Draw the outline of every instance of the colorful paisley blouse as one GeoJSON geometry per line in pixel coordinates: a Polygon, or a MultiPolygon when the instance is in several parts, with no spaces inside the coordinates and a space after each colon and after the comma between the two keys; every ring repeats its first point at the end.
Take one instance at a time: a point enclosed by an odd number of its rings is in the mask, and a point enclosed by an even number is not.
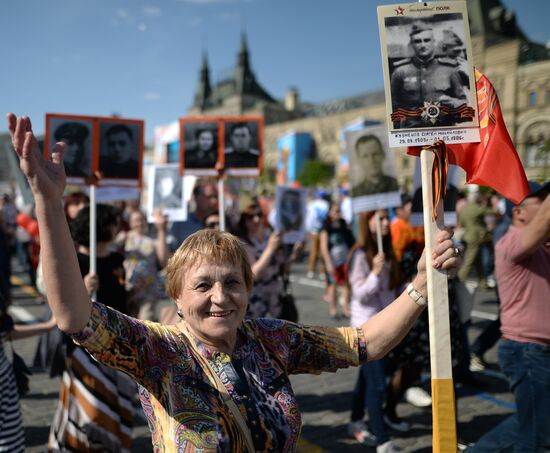
{"type": "MultiPolygon", "coordinates": [[[[174,326],[133,319],[95,301],[89,323],[81,332],[72,335],[73,339],[91,353],[98,361],[123,371],[135,379],[140,386],[141,403],[148,420],[155,452],[227,452],[246,451],[246,443],[237,423],[217,390],[208,370],[203,370],[196,359],[186,337],[174,326]]],[[[301,428],[301,417],[288,375],[302,373],[320,373],[366,362],[366,346],[360,329],[308,327],[274,319],[246,320],[240,329],[239,339],[232,357],[222,353],[211,353],[196,339],[198,349],[219,376],[242,413],[251,431],[256,451],[262,452],[281,451],[294,452],[301,428]]]]}

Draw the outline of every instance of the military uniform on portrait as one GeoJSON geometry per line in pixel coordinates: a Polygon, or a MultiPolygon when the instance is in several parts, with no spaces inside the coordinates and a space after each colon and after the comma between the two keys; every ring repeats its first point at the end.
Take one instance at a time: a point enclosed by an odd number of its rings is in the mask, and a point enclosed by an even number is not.
{"type": "MultiPolygon", "coordinates": [[[[394,111],[400,108],[411,110],[415,110],[423,106],[425,102],[440,102],[442,106],[454,108],[466,103],[467,99],[463,83],[458,72],[456,62],[446,59],[433,57],[427,62],[414,57],[399,62],[391,77],[391,89],[394,111]]],[[[430,127],[434,125],[428,116],[419,116],[408,117],[395,123],[396,128],[430,127]]],[[[454,115],[447,115],[437,119],[437,126],[452,126],[460,120],[454,115]]]]}
{"type": "Polygon", "coordinates": [[[240,152],[236,151],[232,148],[227,148],[224,153],[225,157],[225,167],[230,168],[236,167],[247,168],[253,168],[258,166],[259,155],[259,151],[254,149],[250,149],[245,152],[240,152]]]}
{"type": "Polygon", "coordinates": [[[381,178],[375,183],[370,180],[365,180],[360,183],[352,188],[351,192],[351,196],[354,197],[370,195],[391,192],[399,190],[398,182],[394,177],[386,175],[381,175],[381,178]]]}
{"type": "Polygon", "coordinates": [[[185,151],[185,168],[214,168],[216,164],[217,160],[217,154],[216,150],[202,152],[198,150],[192,150],[188,151],[185,151]]]}

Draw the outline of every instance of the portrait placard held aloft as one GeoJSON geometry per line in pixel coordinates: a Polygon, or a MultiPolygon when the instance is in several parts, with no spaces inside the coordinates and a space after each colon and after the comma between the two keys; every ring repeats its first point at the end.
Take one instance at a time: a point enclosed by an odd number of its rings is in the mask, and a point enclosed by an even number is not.
{"type": "Polygon", "coordinates": [[[92,162],[92,143],[93,119],[87,117],[75,115],[62,115],[48,114],[46,117],[46,130],[45,153],[49,156],[53,150],[56,143],[61,142],[65,143],[64,166],[68,184],[75,185],[85,185],[85,180],[91,176],[93,171],[92,162]]]}
{"type": "Polygon", "coordinates": [[[393,207],[400,205],[399,185],[396,176],[393,153],[388,146],[387,131],[385,125],[376,125],[357,130],[345,132],[346,146],[349,162],[349,175],[350,191],[352,199],[352,208],[354,213],[364,212],[393,207]]]}
{"type": "Polygon", "coordinates": [[[292,244],[304,241],[306,236],[305,231],[306,203],[306,193],[305,189],[283,186],[277,186],[276,190],[275,205],[276,214],[275,219],[275,230],[283,232],[283,244],[292,244]]]}
{"type": "Polygon", "coordinates": [[[449,143],[479,142],[476,91],[467,13],[465,2],[456,1],[451,2],[416,3],[397,5],[378,6],[378,12],[386,97],[387,119],[390,147],[430,145],[439,139],[449,143]]]}
{"type": "Polygon", "coordinates": [[[261,172],[262,158],[262,149],[263,117],[231,117],[223,119],[223,129],[224,145],[223,160],[225,172],[229,175],[234,176],[259,176],[261,172]]]}
{"type": "Polygon", "coordinates": [[[167,216],[169,222],[187,220],[187,203],[184,196],[184,179],[180,174],[179,163],[168,164],[154,165],[150,166],[149,176],[147,212],[148,222],[152,223],[154,220],[154,213],[156,209],[161,210],[163,214],[167,216]]]}
{"type": "Polygon", "coordinates": [[[221,123],[219,118],[200,117],[202,118],[180,118],[180,163],[181,173],[186,175],[207,176],[216,176],[218,173],[216,169],[219,159],[220,149],[220,143],[219,139],[220,135],[221,123]]]}
{"type": "Polygon", "coordinates": [[[99,186],[138,186],[141,179],[142,167],[143,137],[143,121],[118,118],[100,118],[99,123],[99,171],[101,175],[99,186]]]}
{"type": "Polygon", "coordinates": [[[45,154],[49,155],[54,148],[56,141],[65,143],[64,165],[68,184],[86,186],[92,184],[109,187],[141,187],[144,125],[143,120],[128,119],[117,117],[102,117],[46,113],[46,124],[45,154]]]}

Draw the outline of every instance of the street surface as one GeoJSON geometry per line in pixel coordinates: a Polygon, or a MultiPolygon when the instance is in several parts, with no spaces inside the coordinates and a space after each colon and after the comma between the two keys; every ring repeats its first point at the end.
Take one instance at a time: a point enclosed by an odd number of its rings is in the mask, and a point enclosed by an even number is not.
{"type": "MultiPolygon", "coordinates": [[[[347,433],[352,393],[357,373],[357,369],[347,369],[332,373],[324,373],[320,375],[302,375],[291,377],[301,407],[303,418],[303,428],[299,446],[299,453],[376,451],[358,444],[347,433]]],[[[488,352],[485,357],[488,362],[495,365],[493,369],[475,374],[484,384],[482,390],[461,386],[457,387],[458,405],[458,427],[459,437],[473,442],[513,410],[512,397],[502,376],[497,370],[496,347],[488,352]]],[[[31,389],[21,402],[26,433],[27,451],[31,453],[44,452],[49,430],[58,395],[59,379],[50,379],[47,374],[36,372],[31,377],[31,389]]],[[[301,322],[316,325],[345,325],[346,320],[336,321],[329,318],[328,306],[322,299],[324,283],[318,279],[306,278],[306,263],[299,263],[293,268],[292,287],[297,303],[301,322]]],[[[398,414],[413,426],[409,433],[393,433],[396,444],[405,452],[431,452],[431,408],[419,409],[403,401],[398,407],[398,414]]],[[[19,322],[32,322],[42,315],[44,308],[32,295],[32,288],[26,286],[27,276],[18,272],[15,264],[14,285],[14,303],[10,312],[19,322]]],[[[496,316],[497,310],[494,291],[479,291],[475,293],[472,322],[469,332],[470,339],[475,338],[488,321],[496,316]]],[[[132,452],[151,452],[149,431],[143,418],[137,416],[132,452]]],[[[31,366],[38,339],[33,338],[14,343],[16,350],[31,366]]],[[[429,379],[423,385],[429,390],[429,379]]]]}

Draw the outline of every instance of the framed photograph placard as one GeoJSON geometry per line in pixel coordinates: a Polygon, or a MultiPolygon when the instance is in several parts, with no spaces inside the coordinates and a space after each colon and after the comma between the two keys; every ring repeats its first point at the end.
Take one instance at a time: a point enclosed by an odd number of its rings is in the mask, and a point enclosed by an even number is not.
{"type": "Polygon", "coordinates": [[[97,118],[99,135],[98,170],[101,175],[98,185],[103,186],[141,187],[143,154],[144,130],[144,122],[140,120],[135,120],[119,118],[97,118]]]}
{"type": "Polygon", "coordinates": [[[226,174],[230,176],[235,176],[252,177],[260,175],[262,166],[263,132],[263,117],[226,117],[222,119],[223,154],[223,164],[226,174]]]}
{"type": "Polygon", "coordinates": [[[304,189],[285,186],[277,186],[276,189],[275,205],[276,209],[275,226],[275,230],[283,232],[283,244],[293,244],[299,242],[305,241],[306,235],[305,227],[306,209],[306,190],[304,189]]]}
{"type": "Polygon", "coordinates": [[[64,142],[66,146],[64,157],[64,164],[67,180],[67,184],[74,185],[87,185],[87,179],[91,177],[94,171],[93,160],[93,147],[94,121],[93,117],[76,115],[46,114],[46,133],[44,151],[46,157],[49,158],[57,142],[64,142]]]}
{"type": "Polygon", "coordinates": [[[180,170],[178,162],[173,164],[153,165],[149,168],[149,190],[147,208],[147,214],[148,222],[152,223],[154,220],[154,210],[159,209],[167,216],[169,221],[185,221],[187,218],[187,204],[184,191],[184,179],[180,174],[180,170]]]}
{"type": "Polygon", "coordinates": [[[345,132],[346,147],[349,163],[349,173],[350,193],[352,201],[352,209],[354,213],[364,212],[400,206],[401,200],[398,182],[396,176],[393,151],[388,146],[387,128],[383,125],[375,125],[352,131],[345,132]]]}
{"type": "Polygon", "coordinates": [[[219,118],[207,117],[201,117],[199,118],[183,118],[179,119],[180,125],[180,168],[181,174],[201,176],[217,176],[218,172],[216,167],[220,160],[220,156],[223,151],[221,140],[221,122],[219,118]]]}
{"type": "Polygon", "coordinates": [[[479,127],[472,51],[466,5],[465,1],[438,1],[378,6],[378,15],[386,100],[387,121],[390,147],[419,146],[430,145],[442,139],[446,144],[480,142],[479,127]]]}
{"type": "Polygon", "coordinates": [[[46,121],[45,154],[48,158],[57,142],[64,142],[66,146],[64,158],[64,163],[68,184],[86,186],[94,183],[98,186],[111,187],[141,187],[144,138],[144,122],[140,120],[110,117],[98,117],[90,116],[46,113],[46,121]]]}

